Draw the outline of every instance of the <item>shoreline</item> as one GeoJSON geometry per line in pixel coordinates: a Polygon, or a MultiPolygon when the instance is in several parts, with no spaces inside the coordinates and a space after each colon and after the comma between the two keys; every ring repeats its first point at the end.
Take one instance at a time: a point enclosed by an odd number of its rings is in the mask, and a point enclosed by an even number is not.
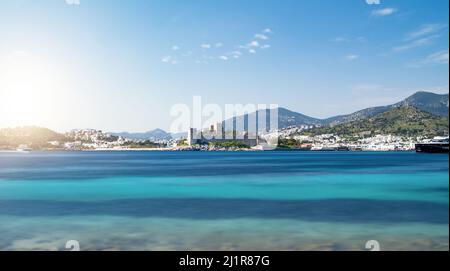
{"type": "Polygon", "coordinates": [[[138,149],[104,149],[82,150],[67,150],[63,149],[59,150],[53,149],[48,149],[27,151],[5,150],[0,150],[0,153],[22,153],[45,152],[104,152],[163,152],[290,152],[313,153],[362,153],[366,152],[373,153],[406,153],[417,152],[414,150],[356,150],[358,151],[350,150],[343,151],[339,150],[298,150],[292,149],[288,150],[284,149],[264,150],[256,150],[252,149],[246,150],[204,150],[188,149],[184,150],[164,149],[151,149],[142,148],[138,149]]]}

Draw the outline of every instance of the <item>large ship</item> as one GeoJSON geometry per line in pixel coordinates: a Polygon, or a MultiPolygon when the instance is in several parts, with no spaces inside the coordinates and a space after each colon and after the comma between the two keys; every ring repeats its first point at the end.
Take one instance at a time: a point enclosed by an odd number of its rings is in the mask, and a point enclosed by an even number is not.
{"type": "Polygon", "coordinates": [[[415,147],[416,152],[425,153],[449,153],[449,138],[448,136],[446,137],[435,137],[434,139],[427,142],[416,144],[415,147]]]}

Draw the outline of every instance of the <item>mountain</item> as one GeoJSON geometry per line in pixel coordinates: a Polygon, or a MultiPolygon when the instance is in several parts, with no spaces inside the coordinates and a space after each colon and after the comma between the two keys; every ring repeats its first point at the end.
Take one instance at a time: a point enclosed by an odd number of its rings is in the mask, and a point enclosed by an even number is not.
{"type": "MultiPolygon", "coordinates": [[[[329,119],[320,119],[312,117],[283,108],[278,108],[278,128],[283,129],[294,126],[311,125],[332,126],[344,123],[352,122],[369,118],[396,108],[407,106],[412,106],[420,110],[434,115],[444,117],[449,115],[449,94],[436,94],[428,92],[419,92],[398,103],[391,105],[367,108],[347,115],[343,115],[327,118],[329,119]]],[[[265,112],[261,109],[260,111],[236,117],[234,122],[247,128],[248,119],[254,119],[256,115],[260,116],[265,112]]],[[[232,127],[233,119],[229,119],[223,122],[228,126],[225,127],[232,127]]],[[[266,111],[266,116],[268,119],[270,115],[273,114],[275,109],[266,111]]],[[[269,119],[265,121],[269,124],[269,119]]]]}
{"type": "Polygon", "coordinates": [[[291,126],[310,125],[318,125],[322,124],[323,121],[319,119],[311,117],[308,116],[300,113],[294,112],[284,108],[279,108],[278,114],[279,126],[284,128],[287,127],[291,126]]]}
{"type": "Polygon", "coordinates": [[[172,139],[171,135],[163,130],[161,129],[156,129],[154,130],[142,133],[131,133],[127,132],[115,133],[108,133],[114,136],[120,136],[128,139],[137,140],[168,140],[172,139]]]}
{"type": "Polygon", "coordinates": [[[336,134],[342,136],[356,136],[365,135],[367,136],[379,134],[388,134],[400,136],[409,136],[413,137],[422,136],[430,137],[448,134],[449,126],[449,118],[435,115],[424,111],[412,106],[404,104],[393,108],[387,111],[365,119],[343,123],[333,126],[329,126],[320,128],[316,128],[305,132],[305,134],[315,135],[324,134],[336,134]]]}
{"type": "Polygon", "coordinates": [[[449,115],[449,94],[445,94],[441,95],[427,92],[419,92],[399,103],[394,106],[410,105],[415,107],[426,112],[439,116],[444,116],[444,117],[449,115]]]}
{"type": "Polygon", "coordinates": [[[58,133],[46,128],[31,126],[25,126],[27,127],[8,128],[0,129],[0,148],[16,148],[21,144],[27,145],[32,148],[43,148],[49,146],[48,141],[57,141],[64,142],[66,139],[64,135],[58,133]]]}
{"type": "Polygon", "coordinates": [[[170,133],[170,136],[173,138],[171,139],[177,140],[186,139],[188,136],[188,132],[180,132],[178,133],[170,133]]]}
{"type": "MultiPolygon", "coordinates": [[[[315,118],[283,108],[278,108],[278,129],[282,129],[287,128],[292,126],[311,125],[318,125],[322,124],[322,120],[315,118]]],[[[227,130],[232,130],[227,127],[233,127],[233,121],[235,125],[239,125],[239,127],[243,127],[247,128],[247,124],[249,119],[257,119],[258,127],[262,128],[258,130],[263,130],[262,125],[258,125],[264,122],[260,119],[265,113],[266,119],[266,127],[270,126],[270,116],[276,115],[275,109],[259,110],[252,113],[239,116],[234,119],[229,119],[224,121],[225,126],[227,130]]],[[[270,127],[272,129],[275,127],[270,127]]]]}
{"type": "Polygon", "coordinates": [[[412,106],[423,111],[439,116],[449,116],[449,94],[436,94],[428,92],[418,92],[413,95],[398,103],[392,105],[376,107],[369,108],[361,110],[351,114],[332,117],[327,119],[323,120],[323,124],[335,125],[337,124],[355,121],[371,117],[381,113],[386,112],[392,109],[404,106],[412,106]]]}

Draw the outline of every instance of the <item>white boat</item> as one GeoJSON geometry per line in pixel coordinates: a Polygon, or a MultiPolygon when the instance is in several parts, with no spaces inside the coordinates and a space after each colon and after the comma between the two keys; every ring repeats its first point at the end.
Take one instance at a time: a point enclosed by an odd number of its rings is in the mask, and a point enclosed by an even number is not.
{"type": "Polygon", "coordinates": [[[18,152],[25,152],[27,153],[32,151],[32,149],[25,145],[21,145],[15,150],[18,152]]]}

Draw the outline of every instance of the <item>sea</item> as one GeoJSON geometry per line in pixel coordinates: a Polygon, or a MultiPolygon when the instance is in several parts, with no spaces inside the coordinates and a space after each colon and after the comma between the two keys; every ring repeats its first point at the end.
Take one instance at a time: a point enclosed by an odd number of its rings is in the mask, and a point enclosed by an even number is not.
{"type": "Polygon", "coordinates": [[[449,154],[422,154],[411,152],[296,152],[292,151],[250,152],[201,152],[125,151],[121,152],[0,152],[0,251],[28,250],[67,250],[68,241],[75,240],[80,250],[133,251],[214,251],[364,251],[376,244],[377,249],[388,251],[397,250],[414,251],[449,250],[449,154]]]}

